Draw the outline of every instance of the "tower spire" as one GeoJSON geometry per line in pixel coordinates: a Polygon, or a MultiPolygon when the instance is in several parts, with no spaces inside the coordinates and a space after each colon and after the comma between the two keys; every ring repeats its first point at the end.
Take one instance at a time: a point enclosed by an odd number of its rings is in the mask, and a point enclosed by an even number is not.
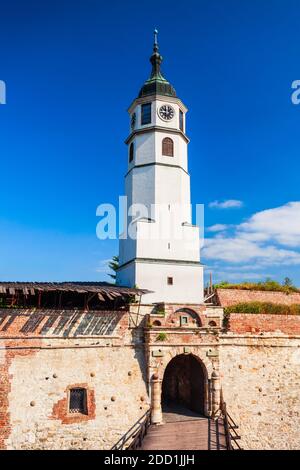
{"type": "Polygon", "coordinates": [[[150,61],[152,65],[152,70],[150,79],[163,79],[162,75],[161,74],[160,67],[163,59],[161,55],[159,54],[158,37],[158,31],[156,28],[154,31],[154,40],[153,53],[151,57],[150,56],[150,61]]]}
{"type": "Polygon", "coordinates": [[[140,91],[139,96],[140,97],[154,94],[158,94],[168,96],[176,96],[176,92],[170,83],[166,80],[162,74],[161,69],[161,64],[163,59],[159,52],[158,37],[158,31],[155,27],[154,32],[154,39],[153,52],[150,58],[150,60],[152,67],[150,78],[146,81],[140,91]]]}

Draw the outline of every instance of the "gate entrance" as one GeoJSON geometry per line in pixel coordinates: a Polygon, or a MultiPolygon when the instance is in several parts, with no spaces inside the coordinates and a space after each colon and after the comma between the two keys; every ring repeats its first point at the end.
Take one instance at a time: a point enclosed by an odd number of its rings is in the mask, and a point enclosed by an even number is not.
{"type": "Polygon", "coordinates": [[[182,354],[173,358],[167,366],[164,375],[162,385],[162,406],[169,409],[176,408],[176,406],[181,406],[198,413],[204,415],[205,387],[205,375],[203,367],[200,362],[192,355],[186,355],[182,354]]]}

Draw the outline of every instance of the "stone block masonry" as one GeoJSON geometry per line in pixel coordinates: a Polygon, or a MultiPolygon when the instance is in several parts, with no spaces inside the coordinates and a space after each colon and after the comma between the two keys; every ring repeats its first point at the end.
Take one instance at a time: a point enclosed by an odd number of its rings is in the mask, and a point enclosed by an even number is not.
{"type": "Polygon", "coordinates": [[[242,437],[241,444],[244,449],[273,450],[271,449],[300,450],[300,399],[299,395],[300,385],[300,337],[289,337],[282,335],[267,334],[259,335],[236,335],[230,334],[221,336],[220,360],[221,383],[229,412],[240,426],[239,431],[242,437]]]}
{"type": "Polygon", "coordinates": [[[63,349],[42,349],[33,355],[16,357],[10,368],[10,391],[8,397],[8,409],[10,425],[10,432],[6,434],[6,449],[109,449],[147,409],[147,392],[140,367],[143,357],[138,351],[128,347],[118,348],[103,347],[98,349],[85,347],[77,348],[70,345],[63,349]],[[88,393],[88,415],[68,415],[68,387],[86,386],[88,393]]]}

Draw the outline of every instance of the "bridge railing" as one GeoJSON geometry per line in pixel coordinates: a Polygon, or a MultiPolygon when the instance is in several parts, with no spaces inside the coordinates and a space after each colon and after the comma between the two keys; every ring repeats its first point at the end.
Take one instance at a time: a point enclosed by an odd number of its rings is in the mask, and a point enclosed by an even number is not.
{"type": "Polygon", "coordinates": [[[151,423],[151,410],[149,409],[142,417],[138,419],[136,423],[127,431],[111,449],[112,450],[135,450],[141,447],[143,440],[147,433],[149,427],[151,423]]]}
{"type": "Polygon", "coordinates": [[[238,426],[233,419],[228,413],[226,404],[223,400],[223,398],[221,398],[220,410],[222,418],[223,418],[224,426],[225,433],[226,445],[227,450],[242,450],[242,449],[238,442],[241,438],[237,431],[238,427],[238,426]]]}

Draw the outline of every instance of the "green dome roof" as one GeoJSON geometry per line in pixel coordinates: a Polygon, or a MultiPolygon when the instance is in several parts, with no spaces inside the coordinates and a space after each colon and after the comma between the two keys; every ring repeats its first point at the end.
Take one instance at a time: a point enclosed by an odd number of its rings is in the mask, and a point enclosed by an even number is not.
{"type": "Polygon", "coordinates": [[[152,70],[150,78],[146,81],[141,89],[139,94],[139,98],[155,94],[170,96],[176,97],[176,92],[172,85],[164,78],[161,72],[160,68],[163,58],[159,53],[159,49],[157,41],[157,30],[154,31],[155,38],[153,52],[152,56],[150,57],[150,61],[152,65],[152,70]]]}

